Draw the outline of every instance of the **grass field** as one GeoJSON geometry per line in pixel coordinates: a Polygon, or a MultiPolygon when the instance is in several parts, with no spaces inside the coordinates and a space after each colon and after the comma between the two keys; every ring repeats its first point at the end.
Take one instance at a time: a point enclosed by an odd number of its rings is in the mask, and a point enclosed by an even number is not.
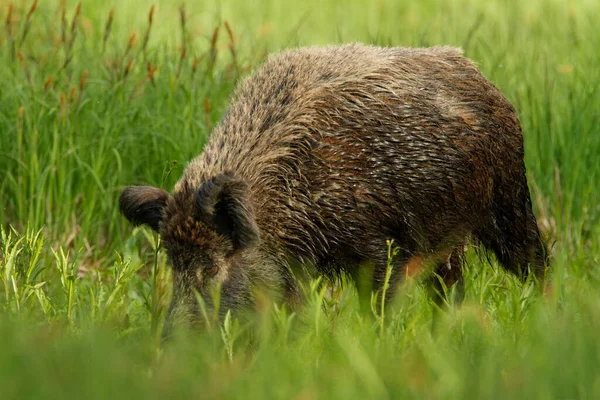
{"type": "Polygon", "coordinates": [[[482,0],[432,1],[302,1],[219,1],[154,3],[144,0],[75,2],[4,0],[0,4],[0,312],[0,398],[296,398],[498,398],[600,398],[600,51],[597,23],[600,3],[592,0],[545,0],[489,2],[482,0]],[[230,319],[200,335],[160,348],[158,339],[170,293],[170,273],[156,236],[144,228],[133,229],[118,213],[117,198],[124,184],[150,184],[170,190],[186,164],[198,152],[223,113],[236,81],[258,65],[267,53],[286,47],[354,41],[385,45],[422,46],[445,44],[461,46],[516,107],[524,129],[528,176],[538,223],[552,245],[552,288],[542,297],[530,282],[525,285],[469,252],[464,303],[457,305],[450,292],[449,307],[432,328],[434,308],[419,283],[407,282],[393,307],[371,317],[361,315],[352,285],[307,286],[307,306],[296,314],[266,302],[249,323],[230,319]]]}

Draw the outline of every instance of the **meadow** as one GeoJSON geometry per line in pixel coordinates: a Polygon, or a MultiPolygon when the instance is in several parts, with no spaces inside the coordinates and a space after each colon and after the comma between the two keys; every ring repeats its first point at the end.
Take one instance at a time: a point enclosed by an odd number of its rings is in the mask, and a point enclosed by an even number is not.
{"type": "Polygon", "coordinates": [[[137,0],[96,2],[1,0],[0,15],[0,399],[15,398],[337,398],[518,398],[537,399],[600,398],[600,36],[596,28],[600,5],[596,0],[545,0],[489,2],[484,0],[422,1],[279,1],[275,0],[179,2],[137,0]],[[523,284],[499,268],[494,259],[480,259],[473,248],[468,251],[464,301],[458,304],[454,291],[447,292],[447,306],[439,313],[419,282],[406,282],[392,307],[361,315],[355,289],[349,284],[315,282],[305,287],[306,305],[294,314],[281,305],[263,302],[251,321],[213,320],[206,332],[160,346],[160,333],[170,294],[170,272],[157,235],[145,228],[133,228],[118,214],[118,197],[124,185],[147,184],[171,190],[189,159],[200,153],[207,137],[226,109],[233,87],[270,53],[288,47],[359,41],[379,45],[426,46],[441,44],[460,46],[515,106],[523,127],[528,177],[537,220],[552,249],[551,287],[542,296],[533,281],[523,284]]]}

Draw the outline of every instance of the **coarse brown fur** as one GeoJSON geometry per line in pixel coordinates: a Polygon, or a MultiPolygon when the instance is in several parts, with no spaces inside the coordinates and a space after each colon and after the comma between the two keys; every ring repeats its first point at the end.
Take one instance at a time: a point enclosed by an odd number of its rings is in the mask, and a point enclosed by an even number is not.
{"type": "Polygon", "coordinates": [[[542,279],[546,267],[545,251],[532,210],[523,159],[523,137],[515,109],[458,49],[443,46],[425,49],[383,48],[356,44],[334,47],[293,49],[270,57],[265,64],[239,86],[228,110],[212,134],[201,155],[191,162],[171,195],[155,187],[126,188],[120,202],[124,215],[134,223],[148,223],[160,232],[174,269],[175,290],[170,319],[187,319],[197,314],[192,290],[207,298],[207,289],[220,283],[223,309],[242,309],[251,305],[255,288],[267,287],[292,304],[298,301],[299,291],[292,267],[297,264],[313,266],[319,273],[346,272],[355,277],[365,262],[373,264],[373,288],[380,288],[384,279],[387,256],[386,240],[393,239],[400,252],[394,261],[392,284],[429,263],[450,284],[460,279],[460,255],[469,237],[476,237],[510,271],[524,277],[529,269],[542,279]]]}

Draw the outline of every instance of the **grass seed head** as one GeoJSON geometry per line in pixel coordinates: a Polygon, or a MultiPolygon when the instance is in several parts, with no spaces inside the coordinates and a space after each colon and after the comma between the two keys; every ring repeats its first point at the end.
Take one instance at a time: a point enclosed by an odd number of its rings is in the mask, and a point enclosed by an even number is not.
{"type": "Polygon", "coordinates": [[[135,44],[136,40],[136,34],[134,31],[130,36],[128,42],[127,48],[126,49],[125,54],[128,54],[135,44]]]}
{"type": "Polygon", "coordinates": [[[52,84],[53,80],[53,75],[50,75],[48,79],[46,81],[44,87],[44,91],[47,92],[50,88],[52,84]]]}
{"type": "Polygon", "coordinates": [[[67,33],[66,35],[67,27],[66,10],[67,9],[63,7],[61,13],[61,39],[63,43],[67,43],[67,33]]]}
{"type": "Polygon", "coordinates": [[[72,35],[71,42],[71,46],[75,38],[79,17],[81,13],[81,1],[77,6],[71,25],[71,33],[72,35]]]}
{"type": "Polygon", "coordinates": [[[193,76],[196,72],[198,64],[198,60],[199,61],[197,56],[194,56],[192,67],[192,74],[193,76]]]}
{"type": "Polygon", "coordinates": [[[25,59],[21,51],[18,51],[17,53],[17,57],[22,68],[26,78],[29,84],[32,85],[32,82],[30,73],[25,62],[25,59]]]}
{"type": "Polygon", "coordinates": [[[12,3],[9,3],[8,5],[6,21],[7,31],[8,31],[10,36],[11,29],[10,28],[12,24],[12,11],[13,7],[12,3]]]}
{"type": "Polygon", "coordinates": [[[226,22],[225,20],[224,24],[228,34],[229,40],[230,38],[230,42],[233,46],[234,42],[234,38],[232,30],[227,20],[226,22]]]}
{"type": "Polygon", "coordinates": [[[153,22],[153,18],[155,9],[155,5],[152,5],[149,12],[148,19],[149,25],[151,26],[153,22]]]}
{"type": "Polygon", "coordinates": [[[110,9],[108,19],[105,26],[105,27],[103,39],[103,46],[105,46],[108,39],[110,35],[114,16],[114,9],[110,9]]]}
{"type": "Polygon", "coordinates": [[[9,3],[7,12],[6,23],[6,32],[8,40],[10,44],[11,56],[11,60],[14,60],[15,56],[16,47],[15,46],[15,41],[13,36],[12,19],[12,13],[13,7],[12,3],[9,3]]]}
{"type": "Polygon", "coordinates": [[[81,91],[83,91],[84,87],[85,87],[88,75],[88,71],[87,70],[83,70],[85,71],[82,74],[81,81],[80,79],[80,84],[79,86],[81,91]]]}
{"type": "Polygon", "coordinates": [[[146,65],[147,70],[147,74],[146,77],[150,80],[153,86],[156,86],[156,83],[154,77],[155,74],[158,69],[158,66],[152,66],[152,65],[149,60],[146,65]]]}
{"type": "Polygon", "coordinates": [[[180,56],[180,59],[178,65],[177,73],[176,75],[177,79],[179,79],[183,67],[183,63],[187,55],[187,48],[185,45],[182,49],[180,56]]]}
{"type": "Polygon", "coordinates": [[[149,12],[148,19],[149,23],[146,32],[145,31],[142,47],[142,52],[144,55],[144,59],[146,59],[146,51],[147,45],[149,41],[150,34],[153,23],[153,19],[155,7],[153,4],[149,12]]]}
{"type": "Polygon", "coordinates": [[[126,78],[129,74],[133,65],[133,59],[130,59],[125,69],[124,74],[124,78],[126,78]]]}
{"type": "Polygon", "coordinates": [[[210,47],[211,51],[215,51],[216,53],[216,44],[218,39],[219,31],[220,26],[218,26],[214,29],[213,34],[211,40],[211,45],[210,47]]]}
{"type": "Polygon", "coordinates": [[[34,1],[26,17],[26,20],[29,20],[37,8],[38,2],[39,1],[35,0],[34,1]]]}
{"type": "Polygon", "coordinates": [[[210,48],[209,52],[210,56],[209,63],[209,72],[213,72],[212,71],[215,65],[217,56],[217,50],[216,46],[218,38],[219,32],[219,26],[217,26],[214,30],[212,35],[210,48]]]}
{"type": "Polygon", "coordinates": [[[21,43],[23,43],[29,32],[31,25],[31,17],[37,8],[37,0],[34,0],[34,2],[30,8],[30,9],[27,15],[26,14],[25,24],[22,35],[21,39],[21,43]]]}
{"type": "Polygon", "coordinates": [[[186,21],[187,17],[184,3],[182,3],[179,9],[180,17],[181,32],[182,36],[182,41],[184,46],[187,46],[188,37],[187,32],[186,25],[186,21]]]}

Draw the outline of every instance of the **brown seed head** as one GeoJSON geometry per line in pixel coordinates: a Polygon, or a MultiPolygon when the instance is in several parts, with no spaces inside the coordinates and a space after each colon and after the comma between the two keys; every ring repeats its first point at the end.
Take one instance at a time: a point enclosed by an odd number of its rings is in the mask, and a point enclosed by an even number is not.
{"type": "Polygon", "coordinates": [[[74,101],[76,92],[76,87],[72,87],[71,91],[70,92],[70,100],[71,102],[74,101]]]}
{"type": "MultiPolygon", "coordinates": [[[[80,17],[81,9],[81,3],[82,2],[78,3],[75,14],[72,21],[71,28],[71,33],[74,34],[77,26],[79,15],[80,17]]],[[[71,45],[74,40],[74,36],[71,41],[71,45]]]]}
{"type": "Polygon", "coordinates": [[[126,52],[127,52],[132,48],[136,41],[136,34],[134,31],[130,36],[128,42],[128,44],[126,52]]]}
{"type": "Polygon", "coordinates": [[[81,78],[79,88],[80,86],[80,90],[83,90],[86,84],[88,73],[88,72],[86,69],[83,73],[81,78]]]}
{"type": "Polygon", "coordinates": [[[8,27],[10,27],[12,22],[12,10],[13,6],[11,2],[8,6],[6,21],[7,28],[8,27]]]}
{"type": "Polygon", "coordinates": [[[192,74],[196,74],[195,73],[197,69],[198,62],[198,58],[199,57],[195,56],[193,61],[192,68],[192,74]]]}
{"type": "Polygon", "coordinates": [[[29,20],[31,16],[35,11],[37,8],[38,2],[39,1],[35,0],[34,1],[26,17],[27,20],[29,20]]]}
{"type": "Polygon", "coordinates": [[[176,75],[178,79],[180,77],[183,66],[183,64],[184,60],[187,55],[187,48],[185,45],[182,49],[178,66],[177,74],[176,75]]]}
{"type": "Polygon", "coordinates": [[[152,5],[150,9],[149,15],[148,17],[149,25],[152,25],[153,21],[153,17],[155,9],[155,5],[152,5]]]}
{"type": "Polygon", "coordinates": [[[45,93],[46,91],[47,93],[50,88],[53,81],[53,77],[51,74],[45,83],[44,88],[45,93]]]}
{"type": "Polygon", "coordinates": [[[62,8],[61,17],[61,38],[63,43],[65,43],[67,42],[66,35],[67,24],[66,15],[66,9],[64,8],[62,8]]]}
{"type": "Polygon", "coordinates": [[[131,69],[133,64],[133,60],[131,58],[128,63],[125,69],[124,73],[124,77],[127,77],[131,69]]]}
{"type": "Polygon", "coordinates": [[[148,60],[147,65],[147,69],[148,75],[149,77],[153,76],[155,72],[158,68],[158,66],[152,66],[150,62],[148,60]]]}
{"type": "Polygon", "coordinates": [[[24,106],[21,106],[18,110],[18,115],[19,119],[22,119],[24,115],[24,106]]]}
{"type": "Polygon", "coordinates": [[[231,44],[234,44],[234,39],[232,30],[227,20],[226,22],[225,20],[224,24],[228,34],[231,44]]]}
{"type": "Polygon", "coordinates": [[[182,3],[179,9],[180,17],[180,22],[183,28],[185,27],[186,23],[186,14],[185,5],[186,4],[182,3]]]}
{"type": "Polygon", "coordinates": [[[113,20],[114,14],[114,9],[109,10],[109,16],[105,26],[104,34],[103,39],[103,44],[105,45],[110,35],[113,20]]]}
{"type": "Polygon", "coordinates": [[[159,66],[152,66],[150,62],[148,60],[147,65],[147,78],[151,80],[153,85],[155,84],[154,79],[155,72],[157,71],[158,67],[159,66]]]}
{"type": "Polygon", "coordinates": [[[155,88],[156,84],[154,76],[157,70],[158,70],[158,66],[153,66],[148,72],[147,76],[150,80],[153,86],[154,86],[155,88]]]}
{"type": "Polygon", "coordinates": [[[211,51],[216,51],[216,43],[218,39],[219,30],[219,26],[218,26],[214,29],[211,41],[211,47],[210,45],[211,51]]]}

